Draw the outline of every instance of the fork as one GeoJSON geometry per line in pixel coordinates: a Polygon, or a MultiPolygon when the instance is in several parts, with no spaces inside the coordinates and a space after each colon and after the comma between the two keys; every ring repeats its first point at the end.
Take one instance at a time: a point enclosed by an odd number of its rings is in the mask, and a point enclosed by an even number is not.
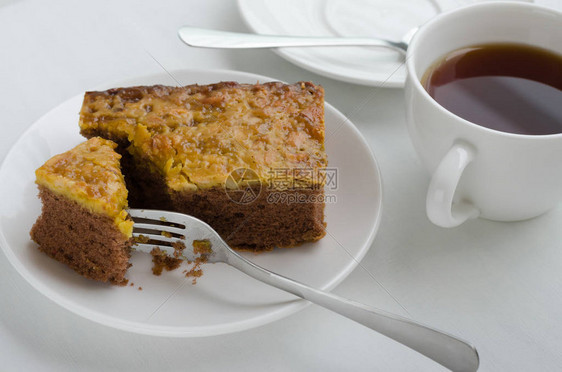
{"type": "Polygon", "coordinates": [[[453,371],[477,371],[479,364],[478,351],[470,344],[456,337],[421,324],[415,321],[313,288],[260,267],[240,255],[232,249],[228,245],[211,226],[196,218],[182,213],[156,210],[130,209],[129,213],[134,221],[133,237],[139,242],[134,245],[133,250],[150,253],[155,246],[172,257],[178,251],[171,245],[180,242],[186,246],[179,258],[190,261],[195,261],[197,257],[205,256],[208,263],[220,262],[228,264],[256,279],[333,311],[376,331],[426,356],[453,371]],[[204,240],[210,242],[211,252],[196,254],[192,248],[195,240],[204,240]]]}

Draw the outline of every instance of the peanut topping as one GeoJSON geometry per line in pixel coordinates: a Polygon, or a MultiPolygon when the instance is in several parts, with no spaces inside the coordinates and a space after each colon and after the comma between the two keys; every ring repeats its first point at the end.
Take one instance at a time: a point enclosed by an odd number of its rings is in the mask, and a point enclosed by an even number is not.
{"type": "Polygon", "coordinates": [[[86,94],[80,117],[81,132],[87,136],[98,135],[114,139],[122,144],[129,144],[129,152],[137,158],[148,162],[155,171],[164,175],[170,188],[177,190],[208,188],[223,184],[231,172],[239,168],[246,168],[254,170],[262,181],[270,179],[273,169],[312,169],[316,171],[328,165],[324,149],[323,89],[312,84],[303,82],[292,85],[273,83],[251,85],[227,82],[204,86],[169,87],[161,86],[123,88],[100,92],[90,92],[86,94]]]}

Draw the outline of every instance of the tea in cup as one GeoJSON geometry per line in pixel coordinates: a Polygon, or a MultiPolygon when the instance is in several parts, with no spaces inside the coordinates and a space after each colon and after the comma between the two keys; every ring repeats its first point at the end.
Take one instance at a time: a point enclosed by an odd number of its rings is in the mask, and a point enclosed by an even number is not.
{"type": "Polygon", "coordinates": [[[406,97],[408,129],[414,145],[424,164],[432,174],[426,201],[427,215],[432,222],[443,227],[457,226],[471,218],[479,217],[502,221],[524,220],[542,214],[555,206],[562,197],[562,31],[562,13],[531,4],[511,2],[492,2],[472,5],[439,15],[420,28],[409,45],[406,63],[408,72],[405,91],[406,97]]]}

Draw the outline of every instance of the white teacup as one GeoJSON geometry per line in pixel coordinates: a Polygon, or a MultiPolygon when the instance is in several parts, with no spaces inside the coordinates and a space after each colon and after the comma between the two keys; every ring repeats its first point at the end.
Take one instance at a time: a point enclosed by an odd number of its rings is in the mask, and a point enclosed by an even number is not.
{"type": "Polygon", "coordinates": [[[408,73],[405,91],[406,96],[408,128],[415,147],[423,162],[432,174],[426,201],[427,215],[434,224],[444,227],[458,226],[468,219],[478,217],[501,221],[523,220],[540,215],[555,206],[562,196],[562,134],[542,135],[522,135],[497,131],[474,124],[455,115],[438,104],[426,91],[420,81],[424,73],[436,60],[450,52],[463,47],[481,44],[501,42],[523,43],[547,49],[562,55],[562,13],[531,4],[511,2],[492,2],[473,5],[439,15],[420,28],[409,46],[406,61],[408,73]]]}

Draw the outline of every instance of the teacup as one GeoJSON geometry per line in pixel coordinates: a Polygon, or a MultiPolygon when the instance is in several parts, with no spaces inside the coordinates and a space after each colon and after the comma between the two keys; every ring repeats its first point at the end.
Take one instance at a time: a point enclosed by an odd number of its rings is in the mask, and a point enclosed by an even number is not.
{"type": "Polygon", "coordinates": [[[408,128],[413,144],[426,167],[432,174],[426,201],[427,215],[434,224],[444,227],[458,226],[470,218],[480,217],[500,221],[512,221],[528,219],[544,213],[554,207],[562,196],[562,134],[538,135],[526,135],[503,132],[476,125],[446,110],[431,97],[420,82],[424,74],[437,59],[459,48],[475,45],[500,42],[528,44],[562,54],[562,13],[531,4],[512,2],[492,2],[472,5],[439,15],[420,28],[409,45],[406,62],[408,74],[405,88],[408,128]]]}

